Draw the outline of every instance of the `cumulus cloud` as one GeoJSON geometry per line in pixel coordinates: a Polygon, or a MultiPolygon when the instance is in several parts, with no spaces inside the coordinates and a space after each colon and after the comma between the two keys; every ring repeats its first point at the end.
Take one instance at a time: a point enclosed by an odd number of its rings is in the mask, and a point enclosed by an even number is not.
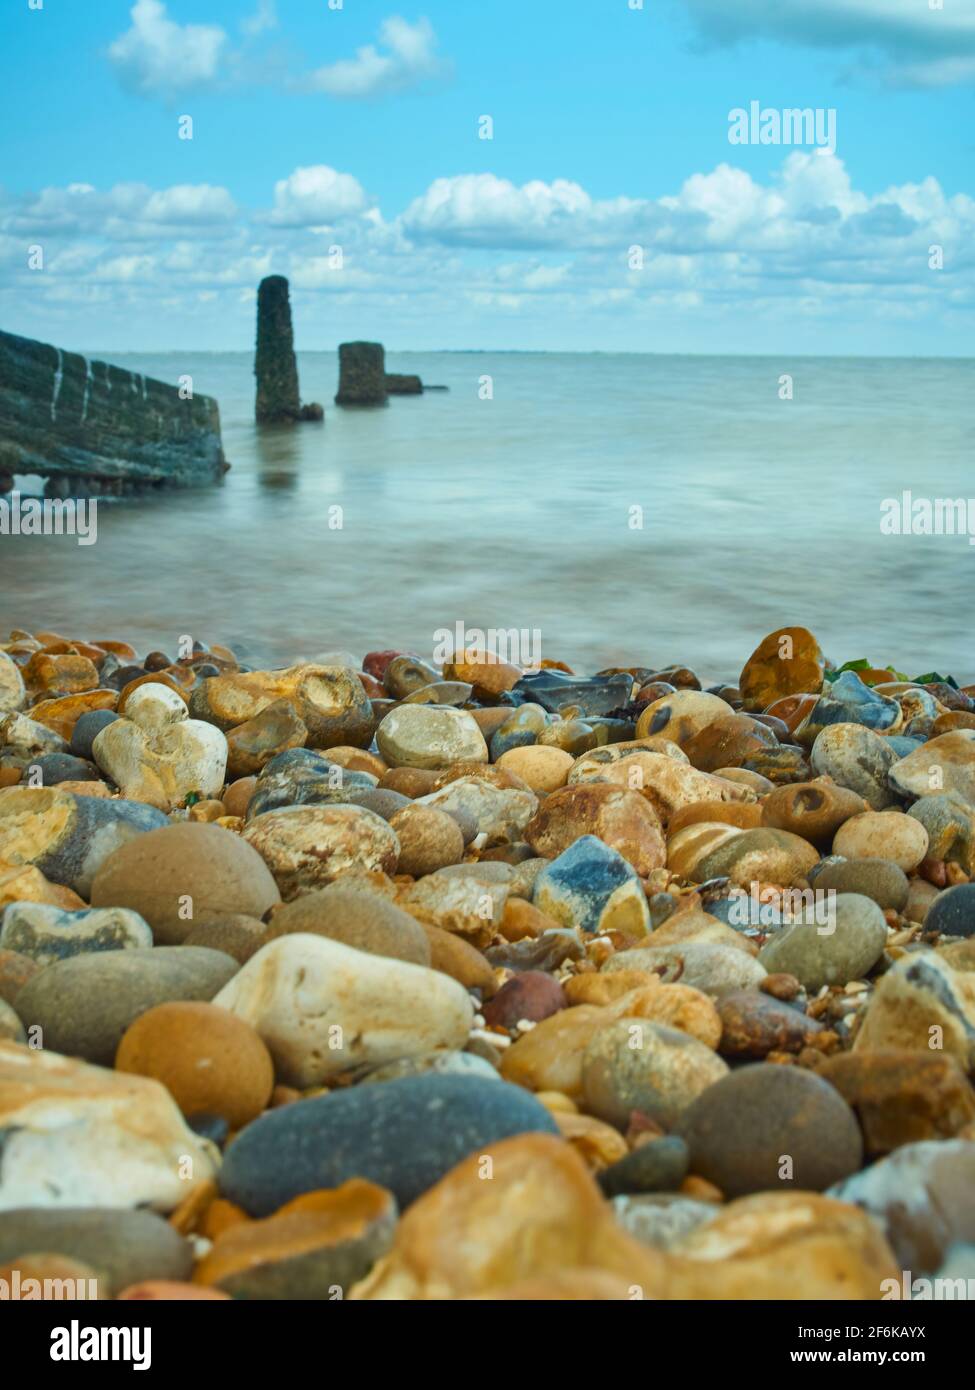
{"type": "Polygon", "coordinates": [[[93,185],[77,183],[62,188],[50,187],[16,201],[0,224],[10,231],[59,234],[94,233],[114,240],[137,239],[143,236],[159,236],[161,229],[192,228],[201,236],[214,229],[222,231],[236,220],[238,209],[227,188],[205,184],[172,186],[157,191],[142,183],[120,183],[101,193],[93,185]]]}
{"type": "Polygon", "coordinates": [[[915,86],[944,86],[975,81],[975,8],[946,2],[943,9],[931,9],[926,0],[793,0],[777,3],[758,0],[683,0],[682,9],[689,14],[702,41],[707,45],[728,46],[749,38],[768,39],[807,47],[857,52],[865,66],[879,67],[889,82],[915,86]]]}
{"type": "Polygon", "coordinates": [[[288,177],[277,182],[274,191],[274,205],[269,218],[272,224],[283,227],[300,227],[330,224],[366,211],[369,201],[361,184],[351,175],[339,172],[327,165],[296,168],[288,177]]]}
{"type": "Polygon", "coordinates": [[[596,202],[578,183],[560,179],[549,183],[535,180],[520,186],[486,172],[438,179],[404,211],[402,223],[406,233],[418,240],[438,241],[444,244],[505,248],[534,247],[563,244],[575,238],[583,227],[589,237],[598,232],[605,239],[632,220],[633,211],[641,206],[626,198],[596,202]]]}
{"type": "Polygon", "coordinates": [[[227,42],[227,33],[217,25],[179,24],[168,18],[166,7],[162,0],[137,0],[130,12],[130,28],[110,45],[107,54],[124,82],[145,94],[171,96],[180,91],[209,84],[216,79],[227,42]]]}
{"type": "Polygon", "coordinates": [[[442,70],[442,64],[436,54],[436,37],[430,21],[422,17],[414,25],[395,15],[384,21],[380,29],[380,47],[367,45],[357,50],[355,57],[324,66],[307,75],[300,83],[306,89],[319,91],[340,99],[366,99],[395,93],[438,75],[442,70]]]}
{"type": "Polygon", "coordinates": [[[398,215],[384,216],[355,177],[324,165],[298,168],[269,189],[268,207],[251,211],[237,207],[227,189],[204,184],[155,189],[134,182],[102,190],[83,182],[0,199],[0,289],[15,302],[29,282],[35,301],[75,307],[81,317],[100,292],[114,285],[152,321],[152,305],[164,298],[176,316],[208,301],[215,322],[235,322],[263,274],[282,273],[303,291],[346,297],[367,322],[379,309],[397,323],[453,325],[458,309],[511,316],[539,312],[552,325],[568,315],[578,325],[595,313],[637,323],[659,309],[682,323],[706,315],[778,315],[784,323],[812,320],[846,326],[923,318],[933,332],[946,314],[965,325],[975,307],[975,201],[963,194],[949,195],[934,177],[865,194],[836,155],[793,149],[774,173],[761,180],[728,162],[690,176],[671,194],[658,198],[596,198],[578,183],[562,180],[515,183],[488,173],[436,179],[398,215]],[[37,278],[27,269],[26,247],[38,241],[45,247],[45,274],[37,278]],[[943,247],[944,270],[931,268],[931,247],[943,247]]]}

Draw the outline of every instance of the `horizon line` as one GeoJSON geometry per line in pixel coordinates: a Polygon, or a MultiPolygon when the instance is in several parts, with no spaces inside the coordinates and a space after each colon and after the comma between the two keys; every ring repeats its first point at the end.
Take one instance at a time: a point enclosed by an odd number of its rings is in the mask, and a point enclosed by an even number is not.
{"type": "MultiPolygon", "coordinates": [[[[493,355],[608,357],[719,358],[750,360],[783,359],[859,361],[868,360],[897,361],[932,361],[975,362],[975,354],[947,353],[938,354],[888,353],[845,353],[776,351],[760,352],[672,351],[633,349],[530,349],[505,347],[489,348],[445,348],[385,347],[386,354],[493,355]]],[[[255,349],[231,348],[131,348],[89,349],[79,355],[91,358],[108,352],[118,356],[129,355],[173,356],[182,355],[236,355],[253,358],[255,349]]],[[[333,347],[313,348],[294,348],[296,355],[313,353],[324,354],[338,353],[339,343],[333,347]]]]}

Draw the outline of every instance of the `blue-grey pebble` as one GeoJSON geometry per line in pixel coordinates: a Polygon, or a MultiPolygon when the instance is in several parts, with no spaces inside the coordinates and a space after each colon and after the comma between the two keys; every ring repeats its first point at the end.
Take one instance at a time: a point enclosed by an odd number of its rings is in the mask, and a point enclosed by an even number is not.
{"type": "Polygon", "coordinates": [[[393,1192],[401,1209],[417,1199],[465,1157],[503,1139],[528,1132],[559,1133],[550,1112],[526,1090],[507,1082],[455,1075],[430,1073],[374,1085],[352,1088],[269,1111],[249,1125],[228,1148],[219,1177],[220,1193],[255,1217],[265,1217],[302,1193],[337,1186],[354,1177],[367,1179],[393,1192]]]}
{"type": "Polygon", "coordinates": [[[110,724],[117,721],[119,716],[111,710],[94,710],[80,715],[74,727],[70,742],[70,750],[74,757],[93,760],[93,742],[98,733],[110,724]]]}

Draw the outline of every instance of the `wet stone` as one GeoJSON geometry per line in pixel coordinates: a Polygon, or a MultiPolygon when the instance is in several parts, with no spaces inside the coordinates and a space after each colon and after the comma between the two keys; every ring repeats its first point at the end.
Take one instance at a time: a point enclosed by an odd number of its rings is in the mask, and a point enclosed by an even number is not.
{"type": "Polygon", "coordinates": [[[756,1192],[789,1190],[821,1191],[860,1169],[863,1153],[861,1134],[852,1110],[833,1087],[808,1070],[757,1062],[734,1071],[704,1092],[682,1116],[677,1131],[689,1145],[691,1171],[713,1182],[729,1198],[756,1192]]]}
{"type": "Polygon", "coordinates": [[[32,759],[27,770],[32,780],[30,785],[51,786],[66,782],[84,782],[100,780],[101,775],[99,769],[87,760],[62,753],[49,753],[32,759]]]}
{"type": "Polygon", "coordinates": [[[93,756],[93,743],[98,734],[109,724],[117,720],[119,716],[112,710],[92,710],[80,716],[74,726],[70,743],[70,751],[76,758],[90,760],[93,756]]]}
{"type": "Polygon", "coordinates": [[[544,868],[534,880],[533,905],[565,927],[579,926],[588,933],[615,930],[627,941],[636,941],[648,934],[650,922],[646,896],[635,869],[615,850],[593,835],[583,835],[544,868]]]}
{"type": "Polygon", "coordinates": [[[787,627],[772,632],[765,638],[747,660],[739,678],[739,687],[744,707],[748,710],[765,710],[776,701],[800,693],[818,693],[822,687],[825,674],[825,662],[817,641],[809,630],[801,627],[787,627]]]}
{"type": "Polygon", "coordinates": [[[827,907],[824,921],[805,920],[784,928],[768,941],[759,954],[759,960],[769,973],[787,973],[793,975],[811,992],[819,990],[824,985],[843,985],[850,981],[862,979],[877,962],[884,951],[887,939],[887,925],[882,911],[876,903],[860,894],[840,893],[827,907]]]}
{"type": "Polygon", "coordinates": [[[863,726],[879,733],[895,733],[903,722],[903,714],[896,700],[878,694],[863,682],[854,671],[845,671],[828,687],[796,731],[796,738],[807,747],[811,747],[820,733],[828,726],[851,723],[863,726]]]}
{"type": "Polygon", "coordinates": [[[598,1174],[599,1184],[605,1196],[611,1198],[623,1195],[674,1191],[679,1187],[687,1172],[689,1157],[687,1146],[678,1136],[667,1136],[643,1144],[627,1155],[598,1174]]]}
{"type": "Polygon", "coordinates": [[[420,689],[436,683],[441,679],[436,669],[418,658],[407,655],[399,655],[392,658],[386,665],[382,679],[385,687],[391,697],[401,700],[420,689]]]}
{"type": "Polygon", "coordinates": [[[551,975],[537,971],[524,971],[509,980],[482,1008],[482,1013],[488,1025],[497,1025],[512,1030],[521,1021],[538,1022],[566,1007],[568,1002],[560,984],[551,975]]]}
{"type": "Polygon", "coordinates": [[[27,956],[41,965],[79,955],[98,952],[153,947],[152,930],[138,914],[121,908],[90,909],[72,912],[37,903],[14,903],[3,912],[0,930],[0,947],[27,956]]]}
{"type": "Polygon", "coordinates": [[[897,797],[888,784],[888,774],[897,760],[897,755],[887,739],[862,725],[853,723],[840,723],[827,726],[817,737],[811,751],[810,759],[814,773],[831,777],[839,785],[862,796],[872,810],[879,811],[897,803],[897,797]]]}
{"type": "Polygon", "coordinates": [[[251,1125],[228,1148],[218,1181],[223,1195],[257,1217],[266,1215],[301,1193],[334,1186],[353,1177],[362,1177],[392,1191],[401,1207],[407,1207],[467,1155],[508,1136],[533,1132],[556,1134],[557,1128],[547,1109],[520,1087],[472,1076],[427,1074],[339,1092],[267,1113],[251,1125]]]}
{"type": "Polygon", "coordinates": [[[371,788],[376,784],[370,774],[356,772],[331,763],[326,755],[306,748],[293,748],[275,755],[263,767],[247,809],[248,821],[266,812],[292,806],[345,802],[350,790],[371,788]]]}
{"type": "Polygon", "coordinates": [[[837,861],[824,861],[823,867],[809,877],[810,884],[818,891],[832,891],[838,894],[859,894],[872,900],[883,910],[903,911],[908,901],[910,886],[907,876],[899,866],[884,859],[853,859],[837,861]]]}
{"type": "Polygon", "coordinates": [[[144,1279],[189,1280],[193,1262],[192,1246],[160,1216],[150,1211],[67,1207],[48,1209],[34,1207],[0,1211],[0,1263],[10,1262],[27,1251],[49,1251],[83,1261],[103,1275],[109,1286],[104,1292],[109,1295],[144,1279]]]}
{"type": "Polygon", "coordinates": [[[628,674],[602,678],[581,679],[550,670],[544,670],[535,675],[524,676],[511,689],[511,695],[520,701],[528,701],[539,704],[546,710],[555,713],[567,706],[576,706],[580,717],[607,715],[629,699],[633,683],[628,674]]]}
{"type": "Polygon", "coordinates": [[[939,932],[945,936],[968,938],[975,937],[975,884],[963,884],[948,889],[940,894],[931,905],[925,920],[926,930],[939,932]]]}
{"type": "Polygon", "coordinates": [[[767,993],[757,990],[730,993],[717,1002],[722,1026],[722,1034],[719,1050],[722,1056],[729,1058],[763,1059],[771,1052],[798,1052],[823,1030],[823,1025],[814,1019],[809,1018],[800,1010],[778,1000],[767,993]]]}
{"type": "Polygon", "coordinates": [[[153,1005],[178,999],[209,1001],[236,972],[237,963],[221,952],[201,948],[175,947],[167,948],[111,950],[74,956],[50,964],[26,984],[17,997],[17,1007],[26,1028],[41,1027],[45,1049],[111,1067],[121,1038],[134,1019],[153,1005]]]}
{"type": "Polygon", "coordinates": [[[878,1221],[902,1269],[918,1274],[937,1270],[954,1241],[975,1241],[975,1143],[957,1139],[906,1144],[887,1157],[830,1188],[827,1195],[862,1208],[878,1221]]]}

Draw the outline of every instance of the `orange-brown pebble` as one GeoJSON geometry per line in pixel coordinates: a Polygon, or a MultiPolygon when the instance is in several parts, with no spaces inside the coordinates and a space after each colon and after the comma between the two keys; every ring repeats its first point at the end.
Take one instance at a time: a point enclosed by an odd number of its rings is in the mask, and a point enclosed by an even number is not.
{"type": "Polygon", "coordinates": [[[257,784],[257,776],[249,776],[238,779],[230,784],[224,793],[222,800],[227,815],[237,817],[244,817],[249,803],[257,784]]]}
{"type": "Polygon", "coordinates": [[[634,990],[660,986],[660,977],[650,972],[634,969],[627,969],[608,973],[589,973],[572,976],[563,982],[563,990],[571,1005],[608,1005],[634,990]]]}
{"type": "MultiPolygon", "coordinates": [[[[336,1188],[305,1193],[289,1202],[268,1218],[235,1224],[217,1235],[210,1250],[194,1270],[194,1283],[206,1286],[217,1285],[244,1296],[259,1296],[261,1274],[271,1278],[288,1263],[354,1241],[375,1237],[378,1246],[366,1268],[387,1245],[396,1221],[396,1205],[391,1193],[366,1179],[353,1178],[336,1188]]],[[[299,1289],[302,1274],[295,1271],[299,1289]]]]}
{"type": "Polygon", "coordinates": [[[219,800],[203,800],[194,804],[189,811],[189,820],[207,823],[214,822],[227,815],[227,810],[223,802],[219,800]]]}
{"type": "Polygon", "coordinates": [[[387,763],[379,756],[366,750],[349,746],[338,746],[329,749],[327,755],[329,762],[352,771],[363,772],[382,778],[389,769],[387,763]]]}
{"type": "Polygon", "coordinates": [[[107,654],[104,649],[96,645],[76,640],[72,645],[76,654],[80,655],[89,659],[97,669],[101,667],[105,660],[107,654]]]}
{"type": "Polygon", "coordinates": [[[42,967],[32,958],[15,951],[0,948],[0,999],[13,1004],[16,994],[42,967]]]}
{"type": "Polygon", "coordinates": [[[460,761],[436,773],[433,790],[438,790],[452,782],[463,778],[476,777],[504,790],[527,790],[527,783],[517,773],[498,764],[490,765],[465,761],[460,761]]]}
{"type": "Polygon", "coordinates": [[[300,1091],[292,1087],[284,1085],[275,1085],[272,1092],[268,1108],[276,1108],[299,1101],[302,1097],[300,1091]]]}
{"type": "Polygon", "coordinates": [[[512,715],[512,706],[502,705],[468,711],[474,719],[486,741],[489,741],[493,733],[512,715]]]}
{"type": "Polygon", "coordinates": [[[182,699],[188,703],[188,690],[184,683],[175,679],[170,671],[163,670],[149,673],[134,679],[124,686],[118,698],[117,711],[120,715],[124,714],[127,703],[133,692],[142,685],[151,683],[164,685],[179,694],[182,699]]]}
{"type": "Polygon", "coordinates": [[[783,1002],[787,1002],[797,997],[801,989],[800,981],[794,976],[784,973],[767,974],[760,982],[757,989],[783,1002]]]}
{"type": "Polygon", "coordinates": [[[134,1020],[121,1039],[116,1058],[116,1069],[154,1078],[164,1084],[185,1114],[204,1113],[221,1115],[232,1129],[241,1128],[265,1109],[274,1087],[274,1067],[266,1046],[255,1030],[229,1011],[208,1003],[180,1001],[158,1004],[134,1020]]]}
{"type": "Polygon", "coordinates": [[[432,806],[410,805],[403,808],[391,817],[389,823],[400,841],[399,873],[418,878],[462,861],[464,851],[464,836],[456,820],[445,812],[432,806]]]}
{"type": "Polygon", "coordinates": [[[603,1121],[588,1115],[559,1112],[553,1112],[560,1133],[572,1146],[584,1161],[591,1172],[598,1172],[625,1157],[629,1151],[628,1145],[619,1131],[603,1121]]]}
{"type": "Polygon", "coordinates": [[[975,729],[975,712],[960,711],[950,711],[940,715],[934,720],[929,737],[933,739],[945,733],[960,729],[975,729]]]}
{"type": "Polygon", "coordinates": [[[118,692],[110,689],[97,688],[77,695],[69,695],[39,702],[30,709],[30,718],[59,734],[64,739],[70,741],[76,723],[82,714],[96,710],[115,710],[119,699],[118,692]]]}
{"type": "Polygon", "coordinates": [[[668,824],[668,836],[672,836],[689,825],[703,823],[721,823],[744,829],[759,828],[762,823],[762,807],[757,803],[739,803],[708,800],[698,802],[679,809],[672,815],[668,824]]]}
{"type": "Polygon", "coordinates": [[[22,775],[22,770],[17,767],[0,767],[0,788],[10,787],[16,785],[20,782],[22,775]]]}
{"type": "Polygon", "coordinates": [[[774,702],[788,696],[807,693],[816,694],[822,689],[826,666],[823,655],[813,634],[806,627],[784,627],[767,635],[747,660],[738,681],[745,711],[767,711],[774,702]]]}
{"type": "Polygon", "coordinates": [[[205,1180],[196,1184],[173,1211],[168,1218],[170,1225],[181,1234],[188,1235],[200,1230],[209,1207],[217,1197],[217,1186],[213,1180],[205,1180]]]}
{"type": "Polygon", "coordinates": [[[561,1092],[555,1091],[540,1091],[535,1094],[535,1098],[547,1108],[552,1114],[578,1114],[578,1106],[570,1097],[561,1092]]]}
{"type": "Polygon", "coordinates": [[[545,931],[559,928],[561,924],[538,909],[526,900],[521,898],[509,897],[506,902],[500,928],[501,934],[509,943],[540,935],[545,931]]]}
{"type": "Polygon", "coordinates": [[[697,1175],[691,1174],[684,1178],[679,1189],[680,1194],[694,1199],[715,1204],[722,1204],[724,1200],[724,1195],[716,1185],[697,1175]]]}
{"type": "Polygon", "coordinates": [[[49,881],[39,870],[32,866],[13,866],[0,861],[0,909],[13,902],[31,902],[48,904],[70,910],[77,910],[86,907],[84,900],[71,889],[49,881]]]}
{"type": "Polygon", "coordinates": [[[557,747],[538,744],[510,749],[498,759],[496,766],[519,777],[535,794],[546,794],[566,785],[568,774],[575,762],[571,754],[557,747]]]}
{"type": "Polygon", "coordinates": [[[130,644],[113,639],[99,639],[92,639],[92,645],[96,646],[105,652],[109,652],[115,655],[124,664],[134,664],[138,658],[135,650],[130,644]]]}
{"type": "Polygon", "coordinates": [[[426,795],[433,791],[438,774],[436,770],[403,767],[391,769],[383,774],[378,784],[380,788],[392,790],[413,799],[426,795]]]}
{"type": "Polygon", "coordinates": [[[111,798],[113,794],[112,790],[107,783],[100,781],[65,781],[57,784],[59,790],[71,793],[76,796],[87,796],[102,799],[111,798]]]}
{"type": "Polygon", "coordinates": [[[217,1197],[206,1207],[199,1233],[209,1240],[214,1240],[225,1231],[242,1224],[247,1224],[251,1219],[245,1210],[225,1198],[217,1197]]]}
{"type": "Polygon", "coordinates": [[[62,694],[76,694],[96,688],[98,684],[98,671],[93,662],[86,657],[74,655],[51,655],[42,651],[35,654],[28,663],[23,673],[25,682],[30,688],[48,691],[57,691],[62,694]]]}
{"type": "Polygon", "coordinates": [[[496,696],[506,692],[522,678],[522,670],[513,664],[500,661],[493,653],[469,650],[459,654],[457,661],[443,663],[443,677],[444,681],[458,681],[471,684],[476,698],[496,696]]]}
{"type": "Polygon", "coordinates": [[[431,968],[445,973],[469,989],[476,988],[481,990],[483,997],[488,998],[497,992],[498,986],[493,968],[480,951],[457,935],[431,924],[421,922],[431,948],[431,968]]]}

